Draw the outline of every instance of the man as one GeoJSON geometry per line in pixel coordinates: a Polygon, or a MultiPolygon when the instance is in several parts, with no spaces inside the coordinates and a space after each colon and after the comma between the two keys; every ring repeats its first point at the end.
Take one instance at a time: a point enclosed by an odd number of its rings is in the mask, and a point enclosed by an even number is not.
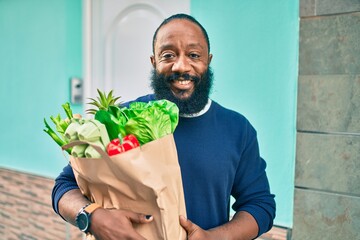
{"type": "MultiPolygon", "coordinates": [[[[265,170],[266,164],[259,154],[256,132],[247,119],[240,114],[222,107],[217,103],[209,99],[213,75],[209,66],[212,58],[208,36],[204,28],[191,16],[183,14],[178,14],[170,17],[163,22],[155,32],[153,40],[153,55],[150,60],[154,68],[151,79],[151,85],[155,94],[141,97],[136,101],[148,101],[156,99],[167,99],[177,104],[180,111],[179,123],[174,134],[182,176],[187,214],[188,220],[181,216],[179,220],[181,225],[186,231],[190,240],[233,239],[252,239],[269,230],[272,226],[275,215],[275,205],[274,196],[270,193],[268,181],[265,170]],[[236,213],[229,221],[230,196],[235,197],[235,202],[232,206],[236,213]]],[[[152,216],[121,210],[113,210],[98,208],[91,213],[91,223],[88,230],[99,239],[145,239],[133,229],[132,224],[146,224],[153,220],[152,216]]],[[[88,199],[84,198],[78,188],[70,166],[67,166],[57,179],[53,191],[53,205],[56,212],[69,222],[76,225],[75,220],[79,211],[89,204],[88,199]]]]}

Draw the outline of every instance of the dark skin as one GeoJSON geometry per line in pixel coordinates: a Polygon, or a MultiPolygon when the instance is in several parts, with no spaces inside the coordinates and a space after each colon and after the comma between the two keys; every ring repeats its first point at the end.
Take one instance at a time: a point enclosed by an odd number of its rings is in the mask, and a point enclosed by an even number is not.
{"type": "MultiPolygon", "coordinates": [[[[154,56],[151,56],[151,63],[158,73],[168,75],[173,72],[186,73],[200,77],[208,68],[213,55],[209,53],[207,44],[204,36],[199,26],[186,19],[175,19],[163,26],[158,32],[154,48],[154,56]]],[[[118,239],[145,240],[132,228],[132,223],[138,223],[145,224],[152,221],[154,218],[146,219],[145,214],[121,210],[99,208],[93,212],[91,219],[92,220],[90,231],[98,240],[113,240],[118,239]]],[[[179,217],[180,224],[187,232],[189,240],[247,240],[254,239],[258,233],[258,226],[256,221],[248,212],[241,211],[236,213],[230,221],[223,225],[207,230],[201,228],[189,220],[182,216],[179,217]]],[[[75,225],[75,219],[79,209],[86,205],[89,201],[81,194],[80,190],[71,190],[63,195],[59,202],[59,210],[61,215],[69,222],[75,225]]],[[[184,99],[188,98],[193,92],[195,87],[193,81],[179,79],[172,82],[171,87],[173,94],[179,98],[184,99]]]]}

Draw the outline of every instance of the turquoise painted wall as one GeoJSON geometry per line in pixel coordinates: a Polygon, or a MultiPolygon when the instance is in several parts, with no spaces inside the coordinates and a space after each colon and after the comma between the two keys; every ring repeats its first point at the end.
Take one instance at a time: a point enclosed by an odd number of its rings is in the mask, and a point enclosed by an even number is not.
{"type": "Polygon", "coordinates": [[[295,152],[297,75],[298,69],[298,1],[279,0],[275,1],[253,0],[244,0],[240,1],[232,0],[223,1],[209,0],[191,0],[191,13],[202,22],[209,34],[213,56],[212,66],[215,74],[215,83],[212,97],[227,107],[237,110],[246,116],[257,129],[261,153],[268,164],[267,171],[272,191],[276,194],[277,210],[276,224],[289,227],[292,225],[295,152]]]}
{"type": "MultiPolygon", "coordinates": [[[[11,0],[9,1],[0,1],[0,97],[1,109],[0,126],[1,130],[0,147],[0,166],[46,176],[54,177],[58,174],[67,161],[57,146],[43,131],[43,118],[62,112],[61,104],[69,100],[69,77],[82,75],[82,7],[81,0],[48,1],[40,0],[11,0]]],[[[82,108],[74,105],[74,111],[82,112],[82,108]]]]}
{"type": "MultiPolygon", "coordinates": [[[[295,123],[298,44],[298,1],[230,0],[225,1],[205,0],[191,0],[191,11],[204,25],[209,32],[213,57],[212,66],[215,72],[215,87],[212,97],[227,107],[237,110],[247,116],[258,131],[261,153],[268,163],[268,173],[272,190],[276,194],[277,210],[276,224],[291,227],[292,223],[295,146],[295,123]]],[[[61,104],[69,100],[69,77],[82,75],[82,9],[81,0],[44,1],[40,0],[12,0],[0,2],[0,98],[1,106],[0,128],[2,135],[0,139],[0,167],[4,167],[51,177],[56,177],[67,161],[59,149],[43,131],[43,118],[62,113],[61,104]]],[[[75,112],[82,112],[81,106],[72,106],[75,112]]]]}

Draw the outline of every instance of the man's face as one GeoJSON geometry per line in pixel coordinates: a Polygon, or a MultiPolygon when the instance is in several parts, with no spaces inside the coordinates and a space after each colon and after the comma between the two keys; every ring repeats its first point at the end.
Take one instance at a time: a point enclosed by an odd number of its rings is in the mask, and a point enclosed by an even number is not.
{"type": "MultiPolygon", "coordinates": [[[[201,93],[195,93],[204,90],[201,86],[210,85],[202,81],[209,81],[208,76],[212,74],[208,71],[212,55],[208,53],[208,47],[204,36],[199,26],[185,19],[176,19],[161,27],[158,32],[154,48],[154,56],[150,57],[155,70],[152,76],[152,87],[154,88],[155,94],[159,95],[159,90],[164,94],[165,87],[171,97],[165,97],[169,100],[176,100],[175,103],[180,102],[185,102],[192,99],[193,103],[195,95],[201,95],[201,93]]],[[[210,89],[207,90],[206,103],[210,89]]],[[[206,87],[211,89],[211,86],[206,87]]]]}

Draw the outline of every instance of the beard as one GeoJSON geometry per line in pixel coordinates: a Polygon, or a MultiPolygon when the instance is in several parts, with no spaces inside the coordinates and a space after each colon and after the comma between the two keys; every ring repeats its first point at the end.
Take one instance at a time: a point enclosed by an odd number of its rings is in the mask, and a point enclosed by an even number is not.
{"type": "Polygon", "coordinates": [[[163,75],[165,74],[160,74],[154,69],[152,70],[151,75],[151,87],[153,90],[157,99],[165,99],[170,101],[176,104],[179,109],[179,114],[192,114],[200,112],[204,108],[207,103],[212,89],[213,83],[213,75],[212,68],[208,67],[207,71],[199,77],[188,75],[190,74],[184,74],[174,73],[168,76],[163,75]],[[171,89],[171,81],[181,78],[185,80],[190,80],[194,81],[194,92],[188,98],[184,99],[179,98],[174,95],[171,89]]]}

